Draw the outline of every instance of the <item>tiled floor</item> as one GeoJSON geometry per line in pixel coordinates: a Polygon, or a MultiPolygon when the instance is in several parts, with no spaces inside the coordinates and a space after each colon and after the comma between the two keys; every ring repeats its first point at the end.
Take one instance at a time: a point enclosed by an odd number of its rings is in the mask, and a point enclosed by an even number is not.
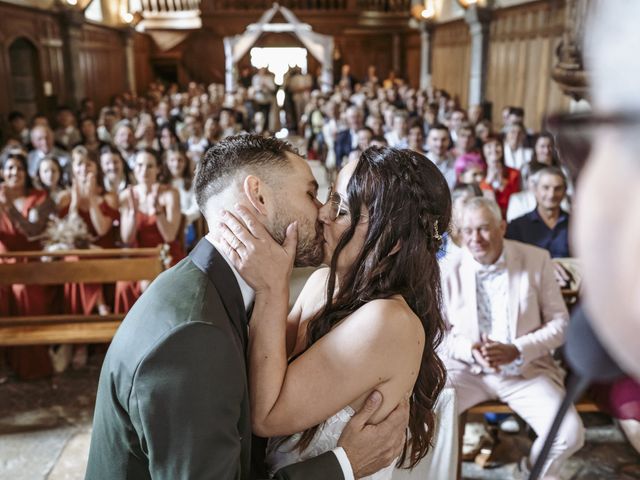
{"type": "MultiPolygon", "coordinates": [[[[99,358],[94,357],[87,368],[79,372],[69,371],[53,380],[23,383],[11,379],[0,385],[0,480],[73,480],[83,478],[90,437],[91,418],[99,369],[99,358]]],[[[586,445],[576,456],[568,461],[564,467],[562,478],[576,480],[625,480],[640,479],[640,456],[633,451],[616,426],[603,416],[591,415],[584,417],[588,428],[586,445]]],[[[525,432],[517,435],[503,435],[498,456],[506,465],[490,470],[482,470],[472,463],[464,463],[462,476],[467,479],[510,479],[514,461],[528,451],[531,441],[525,432]]]]}

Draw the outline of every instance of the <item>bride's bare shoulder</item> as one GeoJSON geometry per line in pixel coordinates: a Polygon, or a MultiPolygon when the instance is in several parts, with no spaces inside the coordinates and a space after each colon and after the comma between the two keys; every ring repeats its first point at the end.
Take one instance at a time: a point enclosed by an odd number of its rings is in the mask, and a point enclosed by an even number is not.
{"type": "Polygon", "coordinates": [[[368,302],[358,309],[343,322],[345,334],[350,335],[358,331],[358,335],[368,337],[367,341],[375,343],[379,342],[384,344],[389,348],[402,350],[413,344],[421,347],[424,343],[424,330],[420,320],[406,303],[402,297],[395,296],[387,299],[378,299],[368,302]]]}

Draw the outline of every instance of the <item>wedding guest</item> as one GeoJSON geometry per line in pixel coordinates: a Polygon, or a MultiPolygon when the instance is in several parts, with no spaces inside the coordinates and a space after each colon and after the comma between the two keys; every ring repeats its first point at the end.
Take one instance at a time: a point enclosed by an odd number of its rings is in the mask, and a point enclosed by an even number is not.
{"type": "Polygon", "coordinates": [[[195,239],[195,235],[192,231],[194,222],[200,218],[201,214],[196,199],[193,187],[193,174],[187,157],[182,150],[175,148],[164,152],[163,157],[163,162],[169,173],[171,179],[169,184],[179,192],[180,200],[180,209],[184,219],[184,228],[187,232],[185,237],[187,239],[186,243],[188,247],[195,239]]]}
{"type": "Polygon", "coordinates": [[[504,163],[507,167],[519,170],[526,164],[530,162],[533,154],[531,149],[525,147],[524,142],[526,138],[526,131],[524,127],[521,123],[512,123],[507,126],[506,129],[504,145],[504,163]]]}
{"type": "Polygon", "coordinates": [[[504,218],[508,205],[510,196],[520,190],[521,179],[519,171],[504,165],[504,160],[502,143],[499,138],[494,136],[487,139],[482,148],[482,154],[487,166],[487,171],[486,176],[480,186],[483,190],[493,192],[496,201],[501,210],[504,218]]]}
{"type": "Polygon", "coordinates": [[[364,115],[361,109],[355,106],[351,106],[345,111],[346,128],[338,132],[335,138],[334,146],[336,169],[339,170],[345,161],[348,161],[348,157],[351,152],[356,149],[358,144],[357,137],[357,132],[363,125],[364,115]]]}
{"type": "Polygon", "coordinates": [[[160,152],[164,152],[170,150],[174,148],[178,148],[180,142],[173,128],[169,123],[164,123],[158,130],[158,143],[160,152]]]}
{"type": "Polygon", "coordinates": [[[222,133],[220,125],[217,119],[213,116],[209,116],[205,122],[204,127],[204,135],[208,143],[208,147],[212,146],[219,141],[222,133]]]}
{"type": "Polygon", "coordinates": [[[408,148],[416,153],[425,154],[425,139],[422,127],[420,124],[415,124],[409,128],[407,137],[408,143],[408,148]]]}
{"type": "Polygon", "coordinates": [[[35,178],[40,161],[47,156],[53,156],[57,158],[63,170],[65,178],[69,162],[69,157],[68,152],[59,148],[54,145],[54,138],[52,130],[47,126],[35,126],[31,131],[31,142],[34,148],[29,153],[27,158],[28,166],[28,173],[31,178],[35,178]]]}
{"type": "Polygon", "coordinates": [[[434,163],[445,177],[450,188],[453,188],[456,182],[456,173],[454,167],[454,163],[455,159],[449,150],[450,142],[449,131],[446,126],[440,124],[436,124],[431,127],[427,136],[427,146],[428,150],[426,156],[430,160],[434,163]]]}
{"type": "Polygon", "coordinates": [[[408,144],[407,139],[407,112],[404,110],[396,110],[393,116],[391,132],[390,131],[384,135],[390,147],[399,148],[407,148],[408,144]]]}
{"type": "Polygon", "coordinates": [[[160,145],[156,133],[156,126],[150,114],[145,114],[140,116],[135,133],[136,145],[136,149],[145,148],[150,148],[156,150],[160,150],[160,145]]]}
{"type": "Polygon", "coordinates": [[[112,134],[114,128],[118,121],[118,115],[114,109],[110,107],[103,107],[100,112],[100,116],[98,122],[97,134],[99,140],[105,143],[110,143],[113,141],[112,134]]]}
{"type": "Polygon", "coordinates": [[[100,149],[100,167],[103,174],[103,185],[106,191],[118,194],[126,189],[130,183],[129,172],[129,168],[118,149],[112,146],[107,144],[100,149]]]}
{"type": "Polygon", "coordinates": [[[528,170],[535,167],[553,166],[561,169],[567,182],[567,188],[565,200],[563,203],[563,208],[568,211],[570,210],[570,200],[573,196],[574,192],[573,181],[569,172],[566,167],[562,165],[555,144],[554,136],[548,132],[542,132],[537,138],[534,145],[533,154],[531,161],[522,167],[521,172],[523,179],[529,174],[528,170]]]}
{"type": "Polygon", "coordinates": [[[136,155],[135,144],[135,137],[133,128],[127,120],[122,120],[114,127],[113,134],[113,144],[119,151],[121,156],[127,164],[130,170],[133,170],[136,155]]]}
{"type": "MultiPolygon", "coordinates": [[[[2,176],[4,181],[0,186],[0,251],[36,251],[41,249],[40,241],[34,238],[44,232],[50,215],[55,214],[55,205],[45,191],[34,188],[27,170],[27,158],[22,152],[9,152],[2,166],[2,176]]],[[[55,288],[49,286],[14,284],[7,293],[9,297],[8,314],[21,316],[49,314],[58,307],[55,288]]],[[[8,364],[21,379],[34,379],[46,377],[53,373],[48,346],[30,346],[28,347],[13,347],[7,350],[8,364]]]]}
{"type": "MultiPolygon", "coordinates": [[[[142,149],[135,154],[134,176],[137,185],[127,187],[120,195],[120,233],[122,244],[131,247],[155,247],[167,244],[169,248],[170,264],[174,265],[184,257],[184,250],[178,235],[182,219],[179,194],[177,190],[160,182],[161,163],[155,151],[148,149],[142,149]]],[[[149,282],[117,282],[115,312],[127,312],[140,294],[147,286],[149,282]]]]}
{"type": "MultiPolygon", "coordinates": [[[[506,226],[497,203],[485,198],[472,198],[464,204],[461,225],[464,251],[442,271],[444,308],[448,329],[442,353],[447,368],[449,384],[456,389],[459,413],[481,402],[495,400],[505,402],[533,428],[537,435],[528,456],[522,458],[517,466],[517,478],[528,478],[529,470],[539,455],[557,410],[566,393],[562,383],[564,373],[550,354],[563,344],[569,316],[556,280],[548,252],[533,246],[502,239],[506,226]]],[[[584,428],[579,415],[572,405],[564,418],[544,465],[542,475],[557,475],[563,463],[584,444],[584,428]]]]}
{"type": "Polygon", "coordinates": [[[81,141],[81,135],[76,125],[76,120],[75,116],[70,108],[66,106],[62,106],[57,108],[56,119],[57,127],[54,134],[54,139],[56,143],[66,150],[69,150],[81,141]]]}
{"type": "Polygon", "coordinates": [[[456,158],[464,154],[474,151],[476,146],[476,139],[474,129],[472,125],[467,122],[465,122],[460,125],[455,143],[453,150],[453,154],[456,158]]]}
{"type": "Polygon", "coordinates": [[[72,149],[72,182],[61,208],[60,216],[63,217],[71,213],[76,214],[84,221],[94,239],[92,243],[102,248],[112,248],[116,247],[117,232],[114,226],[119,217],[118,196],[115,192],[108,191],[103,185],[102,172],[97,158],[81,145],[72,149]]]}
{"type": "Polygon", "coordinates": [[[569,214],[561,209],[561,203],[566,193],[566,180],[561,170],[556,167],[545,167],[534,175],[533,190],[536,201],[536,207],[528,213],[515,219],[509,223],[506,233],[506,238],[519,241],[537,246],[548,251],[552,258],[570,257],[568,233],[569,229],[569,214]]]}
{"type": "Polygon", "coordinates": [[[486,141],[488,137],[493,135],[493,128],[492,124],[489,120],[485,119],[480,121],[475,127],[476,146],[479,150],[482,144],[486,141]]]}
{"type": "Polygon", "coordinates": [[[469,184],[475,184],[479,185],[484,179],[486,175],[487,166],[479,153],[472,152],[461,155],[457,158],[454,165],[458,183],[469,184]]]}
{"type": "Polygon", "coordinates": [[[6,133],[6,138],[14,138],[20,141],[20,142],[23,147],[27,147],[30,142],[30,133],[25,116],[19,111],[11,111],[8,116],[8,125],[9,129],[6,133]]]}
{"type": "MultiPolygon", "coordinates": [[[[83,146],[76,146],[71,153],[72,161],[71,165],[72,179],[71,186],[60,207],[59,216],[71,223],[80,221],[87,229],[92,238],[91,245],[101,248],[116,248],[117,232],[116,226],[119,219],[118,198],[115,193],[107,192],[103,187],[100,168],[96,157],[83,146]]],[[[103,316],[112,312],[105,298],[105,287],[101,284],[81,283],[65,285],[65,300],[69,313],[89,315],[96,312],[103,316]]],[[[88,352],[87,345],[74,345],[72,362],[73,368],[79,368],[86,365],[88,358],[88,352]]],[[[72,245],[68,248],[77,248],[77,245],[72,245]]]]}
{"type": "Polygon", "coordinates": [[[100,149],[105,144],[98,137],[97,128],[94,120],[90,117],[86,117],[81,120],[80,125],[81,140],[80,145],[84,146],[92,155],[99,155],[100,149]]]}
{"type": "Polygon", "coordinates": [[[349,153],[348,162],[352,161],[357,160],[364,151],[371,146],[371,141],[374,135],[371,129],[367,127],[363,127],[358,130],[357,135],[358,144],[356,149],[349,153]]]}
{"type": "Polygon", "coordinates": [[[62,168],[56,158],[52,156],[48,156],[43,158],[40,162],[36,176],[33,183],[39,188],[46,191],[55,204],[58,205],[65,194],[65,186],[62,168]]]}

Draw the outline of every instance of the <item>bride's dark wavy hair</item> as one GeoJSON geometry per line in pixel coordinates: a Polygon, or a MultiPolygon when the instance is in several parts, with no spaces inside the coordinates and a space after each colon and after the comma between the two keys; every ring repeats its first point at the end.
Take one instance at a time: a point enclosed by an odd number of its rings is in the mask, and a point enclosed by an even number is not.
{"type": "MultiPolygon", "coordinates": [[[[441,312],[441,293],[440,270],[436,256],[441,246],[441,236],[447,231],[451,216],[451,202],[450,191],[444,177],[435,165],[422,155],[409,150],[371,147],[363,152],[347,187],[347,195],[351,224],[339,240],[331,261],[326,294],[326,307],[308,324],[307,349],[342,320],[370,301],[401,295],[421,322],[425,333],[425,344],[419,371],[410,401],[409,434],[398,464],[412,469],[427,453],[433,440],[435,418],[434,405],[445,383],[446,375],[445,368],[436,351],[443,338],[444,322],[441,312]],[[359,220],[362,205],[368,208],[368,231],[361,251],[334,298],[336,283],[336,268],[339,255],[354,235],[359,220]],[[400,247],[397,252],[390,254],[398,242],[400,247]]],[[[308,446],[318,429],[319,425],[304,431],[297,446],[301,451],[308,446]]]]}

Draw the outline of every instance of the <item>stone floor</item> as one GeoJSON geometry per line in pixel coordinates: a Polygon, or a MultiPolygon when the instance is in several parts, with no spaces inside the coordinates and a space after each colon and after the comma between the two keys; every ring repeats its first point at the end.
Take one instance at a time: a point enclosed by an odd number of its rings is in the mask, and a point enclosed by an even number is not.
{"type": "MultiPolygon", "coordinates": [[[[99,370],[100,358],[92,357],[89,366],[80,371],[69,371],[51,380],[32,382],[18,382],[11,378],[5,378],[0,385],[0,480],[71,480],[83,478],[89,443],[92,413],[99,370]]],[[[584,448],[564,465],[562,475],[564,480],[625,480],[640,479],[640,457],[628,444],[618,429],[607,417],[599,415],[590,415],[583,417],[587,426],[587,442],[584,448]]],[[[502,435],[498,457],[504,464],[496,468],[483,470],[468,461],[463,466],[463,478],[468,479],[510,479],[514,461],[529,449],[531,441],[525,432],[515,435],[502,435]]]]}

